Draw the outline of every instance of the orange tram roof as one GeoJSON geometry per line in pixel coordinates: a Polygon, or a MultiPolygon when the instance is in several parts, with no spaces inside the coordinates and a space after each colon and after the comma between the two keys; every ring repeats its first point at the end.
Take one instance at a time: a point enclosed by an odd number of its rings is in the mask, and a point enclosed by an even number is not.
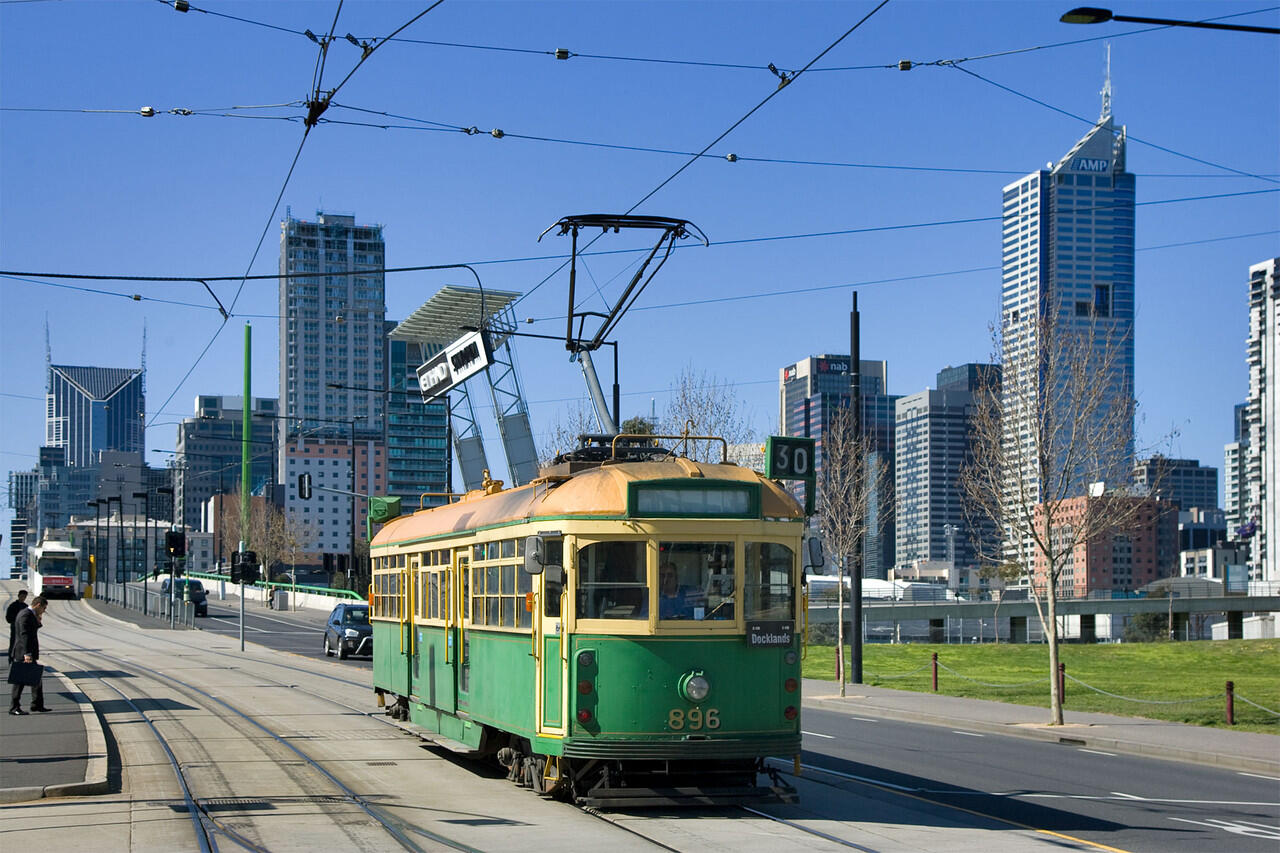
{"type": "Polygon", "coordinates": [[[802,520],[803,512],[798,503],[776,483],[751,470],[728,463],[698,463],[681,457],[668,460],[606,464],[562,478],[543,478],[517,488],[491,493],[474,489],[452,504],[420,510],[387,522],[371,541],[371,549],[387,548],[488,527],[540,519],[581,518],[621,518],[627,515],[628,486],[633,483],[683,480],[694,486],[698,482],[760,484],[760,513],[766,519],[802,520]]]}

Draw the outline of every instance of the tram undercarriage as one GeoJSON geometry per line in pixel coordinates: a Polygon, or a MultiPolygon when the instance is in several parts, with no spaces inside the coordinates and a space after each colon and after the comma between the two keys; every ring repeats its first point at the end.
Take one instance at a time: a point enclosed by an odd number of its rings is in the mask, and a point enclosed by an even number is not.
{"type": "Polygon", "coordinates": [[[520,741],[518,746],[500,749],[495,757],[508,771],[508,779],[539,794],[562,797],[582,806],[606,808],[739,805],[753,803],[797,802],[797,792],[759,758],[732,760],[634,760],[565,758],[529,753],[527,741],[520,741]],[[760,773],[769,776],[768,786],[756,784],[760,773]]]}

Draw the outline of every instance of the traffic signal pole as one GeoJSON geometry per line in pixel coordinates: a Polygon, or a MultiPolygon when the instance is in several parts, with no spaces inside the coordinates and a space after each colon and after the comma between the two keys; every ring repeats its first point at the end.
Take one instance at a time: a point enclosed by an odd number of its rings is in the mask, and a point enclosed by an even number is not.
{"type": "MultiPolygon", "coordinates": [[[[250,513],[250,444],[252,404],[251,389],[251,324],[245,323],[242,423],[241,491],[239,552],[244,553],[247,549],[247,541],[250,513]]],[[[243,581],[240,585],[240,613],[239,628],[240,652],[245,652],[245,591],[243,581]]]]}

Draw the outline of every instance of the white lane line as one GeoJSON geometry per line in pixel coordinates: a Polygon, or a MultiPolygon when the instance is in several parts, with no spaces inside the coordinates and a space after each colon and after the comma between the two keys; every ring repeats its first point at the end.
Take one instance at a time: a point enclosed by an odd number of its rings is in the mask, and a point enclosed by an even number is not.
{"type": "Polygon", "coordinates": [[[1272,781],[1280,781],[1280,777],[1276,777],[1264,775],[1242,772],[1238,772],[1238,775],[1254,778],[1257,778],[1272,781]]]}
{"type": "Polygon", "coordinates": [[[977,733],[970,732],[957,730],[952,730],[952,733],[973,737],[985,737],[985,735],[977,733]]]}
{"type": "Polygon", "coordinates": [[[1077,751],[1092,754],[1113,757],[1117,754],[1108,752],[1081,748],[1077,751]]]}
{"type": "Polygon", "coordinates": [[[880,721],[872,718],[852,717],[849,719],[865,722],[870,722],[872,723],[880,721]]]}
{"type": "Polygon", "coordinates": [[[802,735],[806,735],[816,737],[827,739],[835,739],[835,736],[814,732],[802,730],[802,735]]]}
{"type": "Polygon", "coordinates": [[[908,792],[917,790],[917,789],[867,777],[859,776],[813,765],[801,764],[802,768],[856,781],[863,782],[887,788],[908,792]]]}
{"type": "Polygon", "coordinates": [[[1144,798],[1134,795],[1129,794],[1122,792],[1112,791],[1112,795],[1123,799],[1136,800],[1144,800],[1144,798]]]}

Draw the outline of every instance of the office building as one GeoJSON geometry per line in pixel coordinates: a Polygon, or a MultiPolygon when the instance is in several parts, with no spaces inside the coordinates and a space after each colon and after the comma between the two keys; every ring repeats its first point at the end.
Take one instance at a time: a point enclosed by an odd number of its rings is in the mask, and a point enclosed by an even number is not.
{"type": "MultiPolygon", "coordinates": [[[[1135,591],[1158,579],[1180,574],[1176,508],[1168,502],[1154,498],[1112,494],[1095,496],[1082,496],[1062,501],[1055,511],[1054,527],[1049,533],[1051,538],[1068,537],[1085,522],[1086,514],[1107,513],[1133,515],[1127,529],[1104,531],[1091,539],[1077,544],[1070,555],[1059,567],[1058,594],[1065,598],[1084,598],[1095,592],[1135,591]]],[[[1037,551],[1033,565],[1034,582],[1037,588],[1044,588],[1047,583],[1046,558],[1037,551]]],[[[1037,508],[1037,523],[1041,523],[1041,514],[1037,508]]]]}
{"type": "MultiPolygon", "coordinates": [[[[177,514],[175,520],[180,527],[200,529],[201,508],[214,494],[239,493],[242,476],[243,396],[200,395],[195,402],[195,414],[178,425],[174,479],[177,514]]],[[[276,484],[276,456],[280,426],[278,401],[273,398],[252,398],[250,423],[250,481],[252,494],[266,494],[269,500],[274,500],[274,490],[266,487],[276,484]]]]}
{"type": "Polygon", "coordinates": [[[1280,378],[1275,367],[1280,354],[1280,258],[1275,258],[1249,267],[1249,289],[1250,331],[1247,350],[1249,373],[1249,394],[1245,416],[1248,432],[1244,457],[1245,481],[1241,489],[1239,516],[1250,534],[1250,580],[1280,581],[1280,562],[1272,552],[1272,544],[1280,535],[1280,457],[1276,447],[1280,433],[1273,434],[1272,426],[1280,426],[1280,378]]]}
{"type": "Polygon", "coordinates": [[[984,387],[998,388],[999,369],[997,365],[970,364],[945,369],[937,374],[937,390],[926,390],[896,400],[895,450],[896,558],[899,578],[913,566],[939,560],[965,568],[977,567],[984,553],[989,561],[999,545],[992,522],[967,510],[960,484],[960,470],[972,454],[971,420],[975,396],[984,387]]]}
{"type": "Polygon", "coordinates": [[[48,370],[46,400],[46,446],[65,449],[65,465],[82,466],[95,464],[101,451],[110,450],[142,454],[145,450],[145,401],[142,370],[136,369],[49,365],[48,370]]]}
{"type": "Polygon", "coordinates": [[[354,444],[344,439],[297,437],[287,442],[285,462],[285,511],[288,518],[298,525],[308,563],[317,563],[323,553],[348,555],[351,551],[353,524],[356,538],[363,541],[366,535],[365,522],[368,501],[362,497],[356,500],[354,510],[349,494],[338,494],[331,490],[362,495],[383,495],[387,490],[385,445],[377,439],[357,439],[354,444]],[[311,475],[312,497],[303,500],[298,493],[298,477],[303,474],[311,475]]]}
{"type": "MultiPolygon", "coordinates": [[[[1046,317],[1059,343],[1078,339],[1083,343],[1075,357],[1101,363],[1103,353],[1108,353],[1105,382],[1113,401],[1128,407],[1134,392],[1134,265],[1135,177],[1126,170],[1126,132],[1112,121],[1109,75],[1104,89],[1101,118],[1059,161],[1003,187],[1002,286],[1003,404],[1007,443],[1026,463],[1006,474],[1011,493],[1020,481],[1036,504],[1045,497],[1036,461],[1040,431],[1026,426],[1037,421],[1035,409],[1051,396],[1050,389],[1041,386],[1044,372],[1036,367],[1042,354],[1055,352],[1044,334],[1046,317]]],[[[1102,460],[1105,466],[1118,466],[1127,473],[1132,463],[1132,420],[1119,437],[1113,437],[1130,448],[1123,459],[1102,460]]],[[[1006,557],[1030,565],[1030,542],[1014,542],[1006,532],[1006,557]]],[[[1073,474],[1071,494],[1084,495],[1086,480],[1101,479],[1099,472],[1081,470],[1073,474]]],[[[1064,422],[1080,415],[1064,410],[1057,414],[1064,422]]],[[[1056,457],[1062,448],[1045,450],[1056,457]]]]}
{"type": "MultiPolygon", "coordinates": [[[[869,495],[867,513],[864,519],[863,572],[865,578],[887,579],[894,564],[894,530],[892,493],[894,446],[894,409],[898,396],[887,394],[887,362],[862,360],[860,364],[863,434],[870,439],[872,450],[868,462],[870,469],[882,468],[886,473],[887,490],[873,489],[869,495]]],[[[814,437],[816,441],[815,468],[821,477],[824,426],[832,411],[850,406],[850,356],[822,354],[807,358],[780,370],[779,421],[783,435],[814,437]]],[[[794,484],[791,490],[803,502],[803,484],[794,484]]]]}
{"type": "MultiPolygon", "coordinates": [[[[450,472],[451,458],[448,446],[447,406],[443,398],[425,406],[418,390],[417,368],[438,351],[439,347],[406,340],[388,339],[388,378],[386,444],[386,495],[401,497],[403,511],[410,512],[421,506],[439,505],[447,501],[443,494],[450,491],[450,472]]],[[[396,326],[388,323],[388,332],[396,326]]]]}
{"type": "Polygon", "coordinates": [[[1205,509],[1216,509],[1218,505],[1218,472],[1217,468],[1202,466],[1198,460],[1173,459],[1157,454],[1150,458],[1137,462],[1134,469],[1134,485],[1168,501],[1176,503],[1180,509],[1200,508],[1205,509]]]}

